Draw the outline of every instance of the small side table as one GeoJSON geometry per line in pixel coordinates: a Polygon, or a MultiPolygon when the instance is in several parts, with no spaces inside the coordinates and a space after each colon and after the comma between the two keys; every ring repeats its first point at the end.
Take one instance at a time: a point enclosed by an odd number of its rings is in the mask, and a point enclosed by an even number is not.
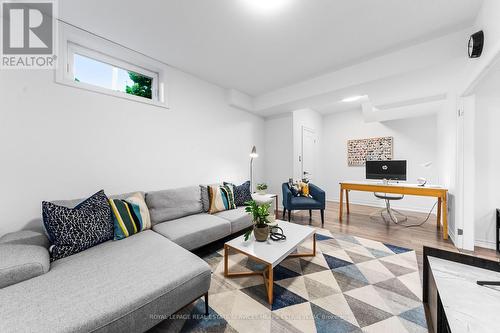
{"type": "Polygon", "coordinates": [[[275,218],[278,219],[279,219],[278,208],[278,204],[279,198],[278,194],[260,194],[256,192],[252,194],[252,198],[257,201],[263,202],[267,202],[273,200],[271,199],[275,199],[275,218]]]}

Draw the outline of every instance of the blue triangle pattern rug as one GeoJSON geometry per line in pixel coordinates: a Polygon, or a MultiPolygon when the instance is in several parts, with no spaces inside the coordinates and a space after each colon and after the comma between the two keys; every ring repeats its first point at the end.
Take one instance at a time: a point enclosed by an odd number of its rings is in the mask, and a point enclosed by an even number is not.
{"type": "MultiPolygon", "coordinates": [[[[155,332],[321,332],[349,333],[358,332],[384,332],[413,333],[428,332],[424,309],[421,300],[422,290],[416,255],[413,250],[402,247],[353,236],[336,235],[327,230],[317,228],[317,256],[309,258],[288,258],[274,269],[274,305],[268,304],[262,276],[228,279],[223,276],[223,253],[221,249],[202,257],[212,268],[213,273],[209,294],[210,316],[204,316],[204,301],[201,299],[180,311],[170,319],[165,320],[150,331],[155,332]]],[[[247,271],[260,266],[240,253],[229,256],[230,271],[247,271]]],[[[312,240],[307,240],[297,248],[301,252],[312,251],[312,240]]]]}

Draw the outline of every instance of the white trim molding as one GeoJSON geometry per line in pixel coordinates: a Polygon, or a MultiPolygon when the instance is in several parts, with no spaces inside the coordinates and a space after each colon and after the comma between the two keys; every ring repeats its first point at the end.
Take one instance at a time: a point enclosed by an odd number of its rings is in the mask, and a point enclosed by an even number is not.
{"type": "Polygon", "coordinates": [[[166,65],[126,48],[112,42],[63,23],[59,23],[59,51],[58,64],[55,74],[55,81],[60,84],[137,102],[168,109],[167,89],[166,78],[168,69],[166,65]],[[132,95],[117,91],[96,86],[82,82],[77,82],[74,80],[73,61],[75,53],[101,62],[106,63],[153,78],[152,89],[152,99],[132,95]]]}
{"type": "Polygon", "coordinates": [[[474,244],[475,242],[475,246],[484,248],[491,249],[495,250],[496,249],[495,242],[493,241],[485,240],[475,239],[474,244]]]}

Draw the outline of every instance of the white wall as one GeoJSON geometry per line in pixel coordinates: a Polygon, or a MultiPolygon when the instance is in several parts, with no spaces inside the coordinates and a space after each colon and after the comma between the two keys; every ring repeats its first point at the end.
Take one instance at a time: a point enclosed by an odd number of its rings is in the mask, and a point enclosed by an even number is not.
{"type": "Polygon", "coordinates": [[[495,225],[496,221],[495,212],[496,208],[500,208],[500,175],[499,171],[500,161],[499,146],[500,148],[500,136],[498,135],[500,120],[500,93],[498,89],[500,86],[500,70],[489,73],[477,88],[476,93],[476,103],[474,139],[475,149],[475,198],[474,205],[475,239],[476,245],[486,247],[494,248],[495,244],[495,225]]]}
{"type": "Polygon", "coordinates": [[[481,77],[487,73],[487,69],[491,64],[500,54],[500,20],[497,18],[500,11],[500,1],[496,0],[483,0],[483,4],[477,16],[474,24],[468,32],[467,35],[483,30],[485,37],[484,45],[481,57],[473,59],[468,59],[464,67],[463,75],[457,82],[457,88],[459,95],[465,94],[469,94],[473,86],[480,81],[481,77]]]}
{"type": "Polygon", "coordinates": [[[437,154],[436,155],[437,177],[441,185],[448,189],[448,223],[449,235],[457,246],[455,234],[456,234],[456,224],[455,219],[456,215],[457,185],[457,100],[456,96],[452,94],[448,94],[445,105],[437,115],[437,127],[440,131],[437,131],[437,142],[439,143],[436,147],[437,154]]]}
{"type": "MultiPolygon", "coordinates": [[[[408,161],[407,170],[409,183],[415,183],[418,177],[425,177],[433,183],[439,183],[437,168],[437,146],[436,141],[437,137],[436,116],[432,115],[423,117],[382,122],[365,123],[361,111],[354,110],[330,115],[324,118],[323,139],[324,182],[328,200],[337,201],[339,197],[339,182],[347,180],[365,180],[365,167],[347,167],[347,140],[386,136],[394,136],[394,159],[404,159],[408,161]],[[425,169],[419,165],[432,160],[434,165],[429,169],[425,169]]],[[[393,204],[395,207],[403,209],[428,212],[436,200],[427,198],[407,196],[404,200],[393,204]]],[[[374,198],[373,194],[353,191],[350,195],[350,202],[371,205],[380,205],[381,201],[374,198]]]]}
{"type": "MultiPolygon", "coordinates": [[[[13,70],[0,72],[0,157],[0,185],[2,189],[0,196],[0,234],[20,229],[27,223],[40,217],[41,200],[80,198],[92,194],[102,188],[109,194],[138,190],[156,190],[226,180],[240,182],[249,178],[249,155],[252,145],[264,148],[264,119],[226,105],[225,91],[221,88],[174,69],[169,69],[168,78],[170,110],[160,108],[61,85],[54,83],[54,73],[50,71],[13,70]]],[[[255,161],[255,181],[264,180],[264,157],[255,161]]]]}
{"type": "Polygon", "coordinates": [[[302,131],[304,127],[315,132],[317,142],[314,154],[315,158],[314,164],[315,168],[314,173],[312,176],[312,182],[320,187],[322,184],[322,170],[323,160],[321,155],[322,147],[321,145],[322,141],[323,116],[314,110],[308,109],[304,109],[300,110],[293,111],[293,179],[303,179],[302,170],[302,163],[300,158],[302,154],[302,131]]]}
{"type": "MultiPolygon", "coordinates": [[[[484,0],[474,24],[469,31],[468,35],[483,29],[485,36],[485,42],[481,58],[467,59],[462,75],[457,80],[456,86],[451,89],[456,92],[458,97],[466,97],[458,100],[468,102],[477,93],[475,104],[470,107],[474,114],[468,119],[467,109],[462,125],[458,125],[457,148],[457,157],[463,157],[463,162],[459,159],[456,164],[456,186],[465,185],[462,195],[458,194],[457,203],[463,202],[463,207],[458,207],[457,214],[464,212],[462,221],[460,215],[457,216],[458,227],[464,227],[464,239],[466,229],[473,229],[473,237],[475,245],[494,248],[494,209],[499,206],[498,197],[493,187],[499,183],[493,169],[497,163],[493,148],[499,140],[495,137],[494,121],[499,121],[496,117],[495,110],[498,103],[498,80],[491,74],[491,70],[500,55],[500,22],[497,15],[500,10],[500,2],[496,0],[484,0]],[[473,191],[475,199],[470,199],[470,191],[473,191]],[[473,226],[471,226],[472,220],[467,216],[473,216],[473,226]]],[[[464,241],[463,248],[471,249],[473,245],[467,246],[464,241]]],[[[469,232],[468,239],[472,238],[469,232]]]]}
{"type": "Polygon", "coordinates": [[[283,182],[287,182],[289,178],[293,176],[293,118],[291,113],[280,115],[266,119],[265,124],[265,169],[266,181],[268,185],[268,192],[278,194],[280,199],[279,202],[281,208],[282,205],[282,191],[281,186],[283,182]]]}

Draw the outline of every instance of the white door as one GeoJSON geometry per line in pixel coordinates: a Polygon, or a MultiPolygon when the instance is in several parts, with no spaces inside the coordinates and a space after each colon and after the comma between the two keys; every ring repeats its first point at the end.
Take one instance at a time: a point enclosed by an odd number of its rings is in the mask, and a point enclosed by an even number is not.
{"type": "Polygon", "coordinates": [[[302,129],[302,158],[301,162],[302,166],[301,178],[306,178],[312,181],[316,175],[315,173],[316,145],[317,144],[316,133],[311,129],[304,127],[302,129]]]}

